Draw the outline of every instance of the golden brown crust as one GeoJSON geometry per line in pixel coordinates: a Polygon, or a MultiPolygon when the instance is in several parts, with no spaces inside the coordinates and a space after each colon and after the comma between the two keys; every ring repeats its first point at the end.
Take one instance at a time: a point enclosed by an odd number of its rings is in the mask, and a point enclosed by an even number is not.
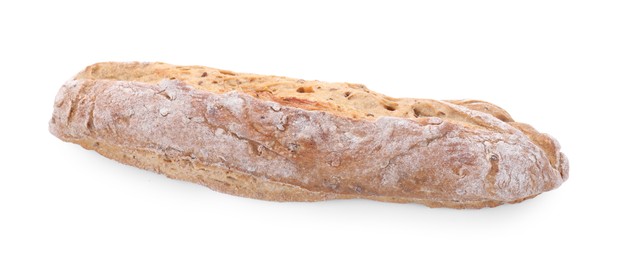
{"type": "Polygon", "coordinates": [[[413,202],[434,206],[461,208],[476,208],[518,202],[559,186],[567,177],[567,162],[554,139],[538,132],[528,125],[517,123],[501,108],[482,101],[439,101],[420,99],[395,99],[371,92],[361,85],[297,80],[281,77],[244,74],[196,66],[183,67],[157,63],[105,63],[91,66],[61,88],[55,102],[55,110],[50,125],[51,132],[63,140],[77,143],[124,163],[163,173],[170,177],[200,183],[219,191],[247,197],[284,201],[310,201],[343,198],[361,198],[398,202],[413,202]],[[220,82],[207,86],[198,79],[220,82]],[[338,101],[327,100],[334,97],[342,99],[338,101]]]}
{"type": "MultiPolygon", "coordinates": [[[[173,159],[141,149],[132,149],[104,144],[91,140],[82,140],[77,143],[86,149],[93,150],[106,157],[122,163],[162,174],[170,178],[199,184],[208,187],[213,190],[228,194],[250,198],[283,202],[290,202],[294,201],[309,202],[336,199],[351,199],[359,197],[349,195],[317,192],[306,190],[300,187],[256,177],[233,169],[229,170],[222,168],[202,165],[191,161],[180,158],[173,159]]],[[[421,199],[379,196],[372,195],[363,198],[384,202],[405,203],[416,203],[436,208],[441,207],[461,209],[492,207],[502,205],[502,202],[492,201],[466,201],[462,203],[454,201],[433,201],[421,199]]],[[[510,203],[517,203],[533,197],[528,197],[510,203]]]]}
{"type": "MultiPolygon", "coordinates": [[[[225,93],[231,91],[238,91],[264,100],[277,102],[284,105],[310,110],[321,110],[341,116],[351,117],[356,119],[373,120],[382,116],[389,116],[406,118],[437,117],[453,120],[465,121],[464,116],[457,113],[445,102],[427,99],[405,98],[393,98],[368,90],[363,84],[341,83],[333,83],[317,81],[309,81],[284,77],[241,73],[200,66],[176,66],[163,63],[127,63],[105,62],[89,66],[75,77],[76,80],[85,79],[99,80],[103,79],[129,81],[156,84],[165,79],[180,81],[196,89],[204,90],[216,93],[225,93]]],[[[459,100],[449,102],[475,110],[490,114],[506,122],[513,121],[506,111],[490,103],[474,100],[459,100]]]]}

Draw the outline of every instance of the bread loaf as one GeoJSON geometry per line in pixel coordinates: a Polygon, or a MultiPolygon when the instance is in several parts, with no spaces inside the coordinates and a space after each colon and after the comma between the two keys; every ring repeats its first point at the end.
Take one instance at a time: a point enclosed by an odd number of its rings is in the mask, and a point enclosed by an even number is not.
{"type": "Polygon", "coordinates": [[[568,162],[555,139],[525,124],[514,121],[506,111],[490,103],[474,100],[446,101],[406,98],[391,98],[371,91],[359,84],[299,80],[283,77],[240,73],[198,66],[175,66],[162,63],[111,63],[92,64],[61,87],[56,97],[53,114],[49,124],[50,132],[62,140],[75,143],[123,163],[163,174],[171,178],[198,183],[221,192],[252,198],[277,201],[311,201],[359,198],[390,202],[419,203],[432,207],[479,208],[518,202],[556,188],[568,178],[568,162]]]}

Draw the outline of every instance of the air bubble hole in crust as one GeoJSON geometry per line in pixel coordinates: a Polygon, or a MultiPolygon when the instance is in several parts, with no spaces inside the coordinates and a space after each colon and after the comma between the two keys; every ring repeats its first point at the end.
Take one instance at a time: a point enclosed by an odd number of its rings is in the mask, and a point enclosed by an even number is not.
{"type": "Polygon", "coordinates": [[[415,108],[414,107],[413,112],[414,117],[415,117],[417,118],[421,116],[421,113],[419,109],[415,108]]]}
{"type": "Polygon", "coordinates": [[[390,111],[395,111],[396,109],[396,107],[389,105],[383,105],[385,109],[389,110],[390,111]]]}
{"type": "Polygon", "coordinates": [[[314,91],[312,87],[310,86],[306,86],[308,87],[301,87],[297,88],[296,92],[297,91],[299,93],[313,93],[314,91]]]}

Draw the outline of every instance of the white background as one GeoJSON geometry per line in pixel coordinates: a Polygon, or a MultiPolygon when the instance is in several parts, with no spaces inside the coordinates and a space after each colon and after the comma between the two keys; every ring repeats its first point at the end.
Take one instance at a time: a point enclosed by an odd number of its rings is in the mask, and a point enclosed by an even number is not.
{"type": "Polygon", "coordinates": [[[87,1],[3,1],[0,5],[0,54],[1,88],[0,259],[431,259],[436,258],[479,259],[597,259],[624,258],[626,172],[624,168],[624,95],[617,91],[626,87],[626,9],[623,1],[424,1],[411,4],[386,1],[378,3],[317,1],[308,3],[278,2],[255,3],[232,1],[165,2],[87,1]],[[360,83],[387,95],[443,99],[483,99],[506,108],[517,121],[526,122],[558,138],[571,163],[570,179],[557,189],[520,204],[480,210],[431,209],[420,205],[383,203],[361,200],[308,203],[281,203],[253,200],[221,194],[198,185],[171,180],[156,174],[119,164],[72,144],[62,142],[48,133],[47,126],[56,92],[65,81],[89,64],[102,61],[161,61],[181,65],[197,64],[236,71],[289,76],[297,78],[360,83]]]}

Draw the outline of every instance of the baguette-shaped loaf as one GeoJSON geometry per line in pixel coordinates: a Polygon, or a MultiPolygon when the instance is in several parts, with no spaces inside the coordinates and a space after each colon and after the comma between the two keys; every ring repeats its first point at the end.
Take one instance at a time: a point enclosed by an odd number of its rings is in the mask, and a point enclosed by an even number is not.
{"type": "Polygon", "coordinates": [[[55,103],[49,131],[62,140],[79,144],[120,162],[164,174],[169,177],[201,184],[221,192],[252,198],[279,201],[315,201],[333,199],[361,198],[381,201],[421,203],[431,207],[476,208],[519,202],[560,186],[568,177],[568,163],[555,140],[525,124],[514,122],[508,113],[495,105],[480,101],[440,101],[424,99],[396,99],[372,92],[358,84],[298,80],[282,77],[247,74],[196,66],[175,66],[162,63],[99,63],[88,67],[60,88],[55,103]]]}

